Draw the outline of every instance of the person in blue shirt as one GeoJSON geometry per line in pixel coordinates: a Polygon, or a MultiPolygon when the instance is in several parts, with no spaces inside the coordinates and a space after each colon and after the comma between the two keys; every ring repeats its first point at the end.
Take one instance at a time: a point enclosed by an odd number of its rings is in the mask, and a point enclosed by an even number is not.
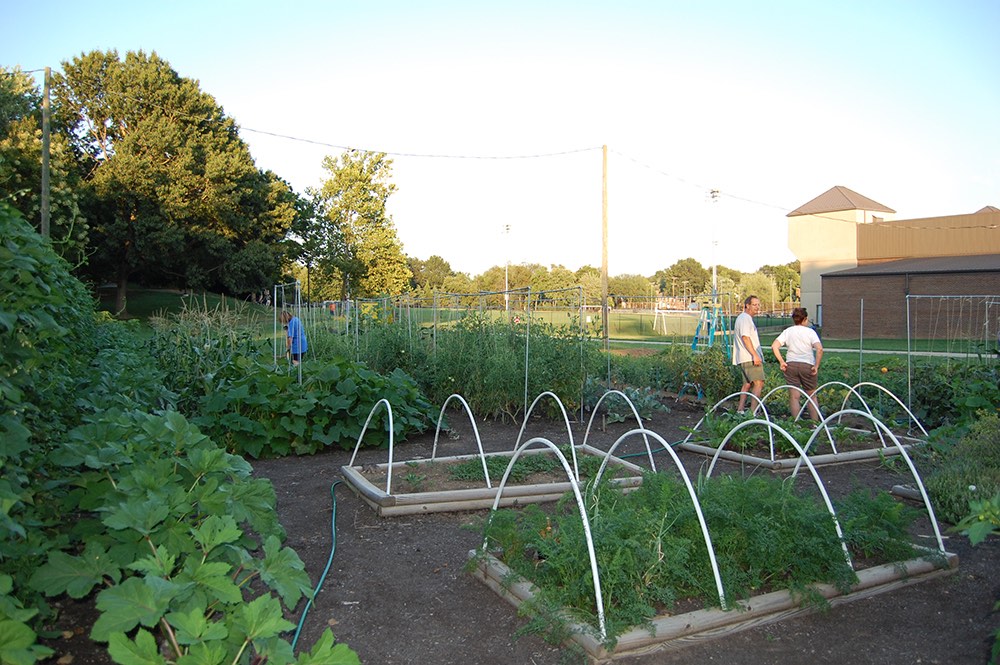
{"type": "Polygon", "coordinates": [[[297,317],[292,316],[288,311],[282,311],[280,318],[286,330],[286,354],[290,359],[293,365],[298,365],[307,350],[308,346],[303,326],[301,320],[297,317]]]}

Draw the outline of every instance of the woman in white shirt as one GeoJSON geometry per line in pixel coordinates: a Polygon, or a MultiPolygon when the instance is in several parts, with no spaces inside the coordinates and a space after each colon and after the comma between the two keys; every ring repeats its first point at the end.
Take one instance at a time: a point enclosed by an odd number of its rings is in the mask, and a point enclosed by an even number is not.
{"type": "MultiPolygon", "coordinates": [[[[772,342],[772,350],[779,363],[787,384],[800,388],[808,394],[810,398],[807,402],[808,411],[812,420],[819,420],[819,414],[812,397],[818,386],[818,372],[823,352],[823,347],[815,330],[808,325],[807,309],[800,307],[792,310],[793,325],[785,330],[772,342]],[[787,346],[787,360],[782,358],[780,350],[782,346],[787,346]]],[[[793,418],[798,416],[800,408],[800,390],[789,390],[789,406],[793,418]]]]}

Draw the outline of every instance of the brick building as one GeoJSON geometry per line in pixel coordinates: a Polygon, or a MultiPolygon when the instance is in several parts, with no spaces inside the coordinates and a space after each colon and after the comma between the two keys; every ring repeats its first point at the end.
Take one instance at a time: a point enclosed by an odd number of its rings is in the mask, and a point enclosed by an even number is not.
{"type": "Polygon", "coordinates": [[[945,339],[982,336],[984,329],[996,333],[1000,310],[1000,254],[958,257],[940,257],[905,259],[870,264],[822,275],[824,337],[836,338],[907,338],[907,295],[924,296],[996,296],[995,305],[976,299],[954,303],[945,301],[925,303],[912,300],[909,304],[909,327],[913,337],[945,339]],[[864,320],[862,330],[862,299],[864,320]]]}
{"type": "MultiPolygon", "coordinates": [[[[835,338],[859,338],[861,331],[861,304],[864,300],[864,337],[904,338],[907,335],[907,296],[933,296],[1000,295],[1000,209],[988,205],[976,213],[904,220],[892,219],[896,211],[839,185],[789,213],[789,247],[801,262],[802,304],[810,310],[812,320],[822,326],[824,336],[835,338]]],[[[959,324],[973,330],[978,315],[980,329],[1000,323],[981,319],[999,314],[988,308],[984,314],[963,313],[959,324]]],[[[936,334],[955,335],[943,323],[936,334]]]]}

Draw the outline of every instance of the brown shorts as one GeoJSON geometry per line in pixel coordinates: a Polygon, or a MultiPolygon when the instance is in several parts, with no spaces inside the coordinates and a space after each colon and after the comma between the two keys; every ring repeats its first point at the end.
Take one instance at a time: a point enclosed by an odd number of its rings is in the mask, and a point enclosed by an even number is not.
{"type": "Polygon", "coordinates": [[[812,373],[813,365],[801,362],[791,362],[786,365],[784,374],[787,384],[803,389],[807,392],[811,392],[817,390],[817,376],[812,373]]]}

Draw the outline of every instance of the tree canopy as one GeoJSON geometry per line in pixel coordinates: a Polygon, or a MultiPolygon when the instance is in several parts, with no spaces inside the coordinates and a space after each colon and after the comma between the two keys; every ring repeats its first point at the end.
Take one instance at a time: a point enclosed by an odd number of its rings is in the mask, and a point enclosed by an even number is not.
{"type": "Polygon", "coordinates": [[[330,174],[318,191],[312,192],[318,213],[316,263],[325,279],[341,279],[344,297],[372,297],[405,292],[409,283],[411,272],[391,218],[386,211],[386,202],[396,187],[390,182],[392,161],[383,152],[348,151],[335,158],[330,156],[325,157],[321,166],[330,174]]]}
{"type": "Polygon", "coordinates": [[[245,143],[239,138],[236,124],[208,94],[201,91],[197,82],[180,76],[157,53],[130,52],[122,59],[114,51],[85,53],[63,64],[63,73],[54,77],[53,90],[61,120],[68,130],[93,195],[90,213],[94,253],[88,269],[95,278],[113,280],[117,285],[117,308],[122,309],[129,279],[245,293],[274,282],[280,273],[282,240],[296,218],[295,194],[276,175],[257,169],[245,143]]]}

